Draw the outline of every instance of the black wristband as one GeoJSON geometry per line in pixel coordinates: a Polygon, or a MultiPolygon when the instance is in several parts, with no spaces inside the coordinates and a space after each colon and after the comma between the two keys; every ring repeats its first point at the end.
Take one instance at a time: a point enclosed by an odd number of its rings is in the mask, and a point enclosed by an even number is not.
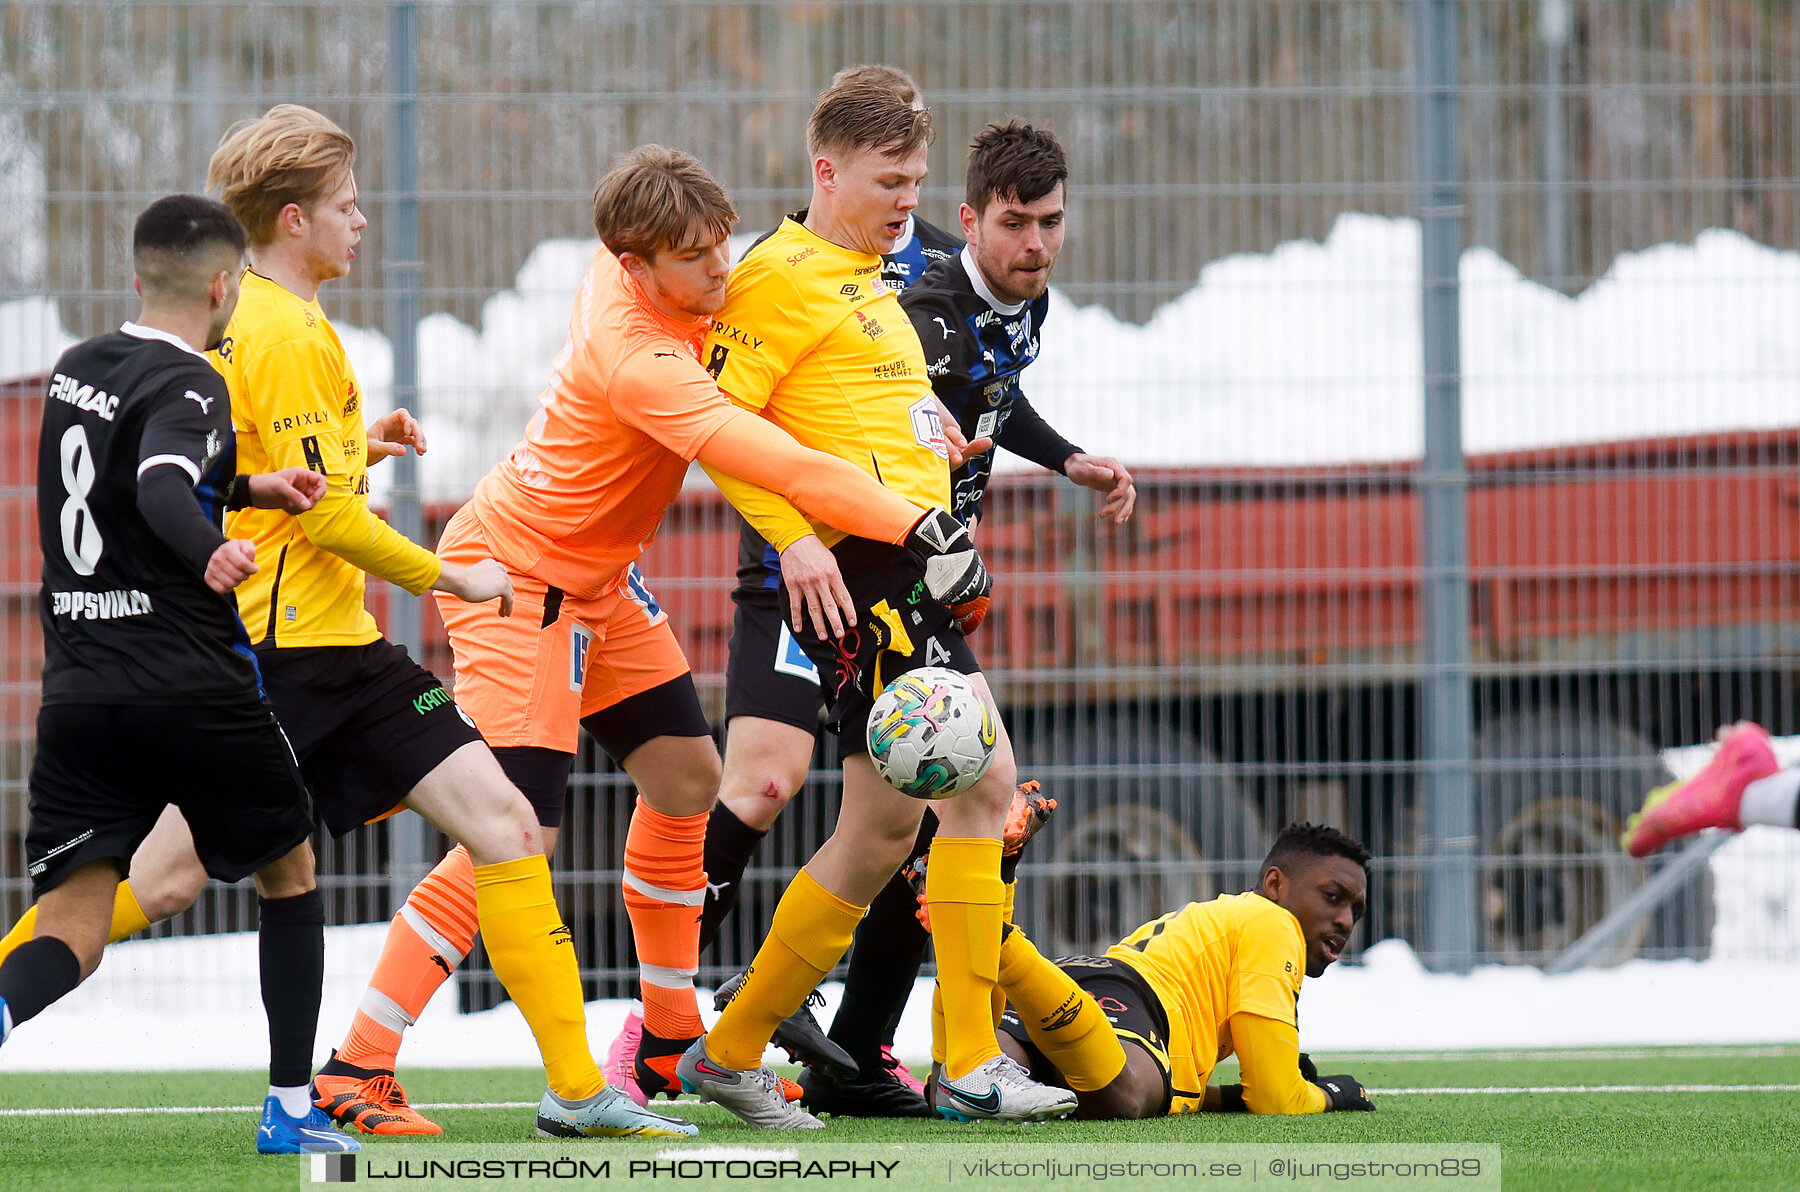
{"type": "Polygon", "coordinates": [[[225,508],[229,511],[236,511],[251,507],[252,501],[250,486],[250,475],[238,474],[233,479],[227,492],[225,508]]]}

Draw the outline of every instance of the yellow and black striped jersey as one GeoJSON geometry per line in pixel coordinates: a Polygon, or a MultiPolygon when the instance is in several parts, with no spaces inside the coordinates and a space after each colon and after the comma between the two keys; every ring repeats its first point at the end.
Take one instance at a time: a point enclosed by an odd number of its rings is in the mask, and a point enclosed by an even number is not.
{"type": "Polygon", "coordinates": [[[365,570],[416,594],[431,588],[441,572],[436,556],[393,530],[369,509],[365,429],[361,389],[337,334],[316,301],[305,300],[275,282],[247,269],[243,275],[240,301],[214,360],[229,384],[240,472],[253,474],[294,466],[305,466],[327,477],[327,496],[298,518],[281,511],[246,509],[229,515],[227,533],[256,543],[258,571],[236,589],[240,612],[252,642],[262,646],[354,646],[376,641],[381,633],[364,604],[365,570]]]}
{"type": "MultiPolygon", "coordinates": [[[[731,273],[726,304],[716,317],[701,358],[734,403],[762,413],[804,445],[839,456],[871,474],[887,488],[923,507],[948,507],[949,493],[947,451],[920,341],[891,288],[881,280],[882,257],[833,245],[791,217],[747,254],[731,273]]],[[[828,545],[844,537],[840,532],[806,520],[783,497],[713,472],[713,479],[759,532],[780,550],[807,533],[817,533],[828,545]]]]}
{"type": "MultiPolygon", "coordinates": [[[[1297,1041],[1297,1001],[1306,968],[1306,944],[1299,921],[1289,911],[1254,892],[1221,896],[1208,903],[1191,903],[1144,925],[1105,953],[1129,966],[1146,978],[1169,1019],[1168,1053],[1173,1084],[1178,1090],[1203,1090],[1216,1062],[1235,1051],[1230,1025],[1232,1015],[1247,1014],[1292,1028],[1297,1041]]],[[[1308,1100],[1323,1101],[1310,1086],[1302,1090],[1308,1100]]]]}

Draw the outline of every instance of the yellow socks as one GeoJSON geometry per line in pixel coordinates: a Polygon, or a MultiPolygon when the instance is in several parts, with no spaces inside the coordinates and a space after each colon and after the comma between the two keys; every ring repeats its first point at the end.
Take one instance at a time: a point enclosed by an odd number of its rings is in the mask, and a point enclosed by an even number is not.
{"type": "Polygon", "coordinates": [[[473,869],[480,928],[493,970],[523,1014],[537,1039],[551,1090],[566,1100],[581,1100],[596,1094],[605,1084],[588,1047],[581,987],[572,939],[555,906],[547,860],[542,854],[473,869]]]}
{"type": "Polygon", "coordinates": [[[1127,1060],[1117,1036],[1096,1001],[1055,964],[1041,956],[1030,940],[1016,926],[1001,945],[1000,982],[1033,1043],[1043,1052],[1076,1092],[1095,1091],[1109,1085],[1121,1073],[1127,1060]]]}
{"type": "Polygon", "coordinates": [[[944,1015],[943,1063],[950,1079],[958,1079],[1000,1053],[994,1028],[993,993],[998,977],[1004,889],[999,873],[1001,845],[998,839],[948,839],[940,836],[932,842],[926,877],[927,893],[944,1015]]]}
{"type": "Polygon", "coordinates": [[[868,908],[857,907],[828,892],[802,868],[790,884],[777,907],[767,937],[753,961],[743,984],[707,1036],[707,1052],[715,1061],[729,1068],[744,1070],[762,1067],[762,1055],[778,1024],[797,1009],[848,950],[854,931],[868,908]]]}
{"type": "MultiPolygon", "coordinates": [[[[1017,888],[1016,880],[1005,880],[1002,910],[1002,956],[1004,956],[1004,940],[1014,920],[1017,888]]],[[[992,1013],[994,1025],[997,1031],[1004,1014],[1008,997],[1001,985],[996,983],[992,997],[992,1013]]]]}
{"type": "MultiPolygon", "coordinates": [[[[121,881],[116,888],[114,911],[108,937],[108,943],[119,941],[149,926],[151,922],[145,915],[127,881],[121,881]]],[[[0,942],[0,964],[19,946],[34,937],[37,909],[32,905],[0,942]]]]}

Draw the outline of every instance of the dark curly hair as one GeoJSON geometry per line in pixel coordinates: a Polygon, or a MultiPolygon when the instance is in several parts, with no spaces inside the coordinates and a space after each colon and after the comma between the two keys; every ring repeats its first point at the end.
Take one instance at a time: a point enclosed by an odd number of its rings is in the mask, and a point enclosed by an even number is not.
{"type": "Polygon", "coordinates": [[[1265,872],[1272,866],[1288,870],[1292,863],[1306,857],[1342,856],[1358,864],[1368,874],[1371,854],[1366,845],[1332,827],[1307,823],[1292,823],[1281,831],[1263,862],[1259,872],[1265,872]]]}

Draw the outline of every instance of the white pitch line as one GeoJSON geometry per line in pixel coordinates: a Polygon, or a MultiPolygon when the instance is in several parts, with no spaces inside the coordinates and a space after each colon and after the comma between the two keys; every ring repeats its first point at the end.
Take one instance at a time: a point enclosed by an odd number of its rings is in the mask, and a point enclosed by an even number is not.
{"type": "Polygon", "coordinates": [[[1370,1095],[1493,1095],[1539,1093],[1669,1093],[1683,1092],[1706,1093],[1729,1092],[1800,1092],[1800,1084],[1664,1084],[1657,1085],[1522,1086],[1420,1087],[1411,1088],[1369,1089],[1370,1095]]]}
{"type": "MultiPolygon", "coordinates": [[[[1454,1086],[1368,1089],[1370,1095],[1478,1095],[1630,1093],[1800,1092],[1800,1084],[1664,1084],[1660,1085],[1515,1086],[1454,1086]]],[[[71,1117],[94,1116],[251,1113],[260,1113],[262,1106],[60,1107],[0,1108],[0,1117],[71,1117]]],[[[536,1107],[537,1102],[460,1102],[456,1103],[421,1103],[414,1106],[419,1109],[515,1109],[536,1107]]]]}

